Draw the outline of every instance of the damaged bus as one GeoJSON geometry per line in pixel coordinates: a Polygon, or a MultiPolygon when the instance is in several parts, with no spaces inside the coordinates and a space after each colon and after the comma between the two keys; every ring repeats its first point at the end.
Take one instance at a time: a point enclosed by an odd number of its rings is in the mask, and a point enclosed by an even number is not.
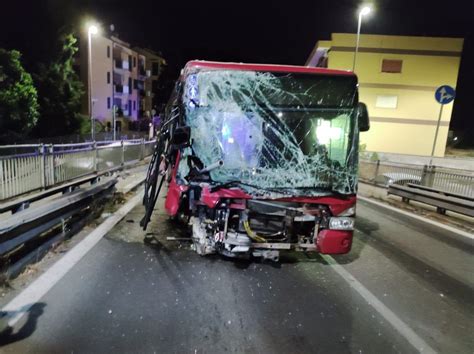
{"type": "Polygon", "coordinates": [[[146,229],[161,189],[166,184],[165,210],[170,215],[191,225],[193,248],[201,255],[217,253],[230,257],[260,257],[277,261],[282,250],[316,251],[325,254],[338,254],[350,252],[354,227],[357,183],[359,132],[369,130],[369,121],[366,106],[358,101],[357,77],[352,72],[310,67],[191,61],[183,69],[166,109],[154,155],[150,164],[146,181],[144,201],[146,212],[140,224],[146,229]]]}

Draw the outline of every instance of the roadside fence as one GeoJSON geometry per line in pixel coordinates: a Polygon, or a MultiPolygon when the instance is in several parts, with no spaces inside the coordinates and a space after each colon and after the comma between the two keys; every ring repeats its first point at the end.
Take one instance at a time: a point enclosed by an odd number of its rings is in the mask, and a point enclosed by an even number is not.
{"type": "Polygon", "coordinates": [[[382,161],[378,160],[374,161],[365,160],[361,159],[359,163],[359,179],[364,182],[372,183],[381,186],[387,187],[392,184],[403,185],[409,183],[415,184],[435,189],[468,197],[474,197],[474,172],[470,171],[450,169],[434,166],[427,166],[413,165],[382,161]]]}
{"type": "Polygon", "coordinates": [[[87,175],[95,173],[114,170],[137,162],[152,154],[155,146],[155,140],[146,141],[141,139],[133,140],[89,142],[72,144],[36,144],[8,145],[0,146],[0,201],[21,195],[31,191],[44,189],[87,175]]]}

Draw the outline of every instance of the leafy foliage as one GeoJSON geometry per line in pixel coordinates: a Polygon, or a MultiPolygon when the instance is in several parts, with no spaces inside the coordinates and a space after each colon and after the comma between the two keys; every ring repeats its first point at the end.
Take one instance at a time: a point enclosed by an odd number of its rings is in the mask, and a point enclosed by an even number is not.
{"type": "MultiPolygon", "coordinates": [[[[77,132],[79,134],[85,136],[89,135],[91,132],[91,118],[86,115],[79,115],[80,119],[80,126],[77,132]]],[[[104,131],[105,130],[103,125],[100,121],[96,120],[94,122],[94,130],[96,134],[104,131]]]]}
{"type": "Polygon", "coordinates": [[[31,75],[25,71],[21,63],[21,54],[16,50],[8,51],[0,48],[0,143],[10,143],[17,142],[26,136],[36,125],[39,113],[38,112],[37,92],[34,86],[31,75]]]}
{"type": "Polygon", "coordinates": [[[80,114],[81,103],[81,99],[84,92],[83,86],[73,67],[75,54],[78,50],[77,43],[77,39],[71,34],[63,35],[60,41],[61,45],[57,57],[47,66],[41,65],[38,74],[34,77],[38,90],[41,116],[34,134],[41,137],[64,135],[75,133],[80,131],[82,118],[80,114]]]}

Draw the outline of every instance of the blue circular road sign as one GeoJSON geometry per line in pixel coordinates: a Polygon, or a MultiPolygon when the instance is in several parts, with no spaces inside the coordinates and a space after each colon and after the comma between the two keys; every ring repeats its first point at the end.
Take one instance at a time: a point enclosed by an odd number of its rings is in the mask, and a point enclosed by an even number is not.
{"type": "Polygon", "coordinates": [[[448,85],[439,86],[435,93],[435,98],[438,103],[443,104],[441,105],[447,104],[453,101],[455,97],[455,89],[452,87],[448,85]]]}

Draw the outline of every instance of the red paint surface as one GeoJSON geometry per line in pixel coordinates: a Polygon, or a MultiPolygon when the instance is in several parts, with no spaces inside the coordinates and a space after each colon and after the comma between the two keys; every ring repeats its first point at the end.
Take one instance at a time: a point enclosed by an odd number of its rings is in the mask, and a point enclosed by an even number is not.
{"type": "MultiPolygon", "coordinates": [[[[324,197],[295,197],[275,199],[277,201],[295,202],[313,204],[323,204],[328,206],[334,216],[336,216],[342,212],[356,204],[356,196],[351,196],[346,199],[342,199],[334,197],[324,197]]],[[[200,201],[210,208],[214,208],[219,202],[221,198],[236,199],[253,199],[253,197],[238,189],[219,189],[218,191],[211,193],[208,187],[203,187],[200,201]]]]}
{"type": "Polygon", "coordinates": [[[301,73],[320,74],[340,75],[349,76],[355,76],[353,72],[349,71],[320,68],[301,66],[283,65],[261,64],[248,64],[242,63],[222,62],[200,61],[189,61],[185,67],[185,72],[192,69],[198,69],[202,68],[211,69],[224,69],[231,70],[252,71],[275,72],[301,73]]]}
{"type": "Polygon", "coordinates": [[[208,187],[203,187],[202,189],[200,201],[210,208],[215,208],[219,202],[221,198],[238,199],[252,199],[252,197],[239,189],[219,189],[218,191],[211,193],[208,187]]]}
{"type": "Polygon", "coordinates": [[[342,199],[334,197],[330,197],[324,196],[326,197],[300,197],[282,198],[276,200],[283,201],[298,202],[302,203],[313,204],[321,204],[328,205],[331,212],[334,216],[336,216],[345,210],[355,205],[356,203],[356,196],[351,196],[346,199],[342,199]]]}
{"type": "Polygon", "coordinates": [[[180,185],[176,183],[176,175],[180,158],[180,153],[178,149],[175,166],[173,168],[171,176],[171,180],[169,184],[165,204],[165,209],[170,216],[176,215],[178,211],[180,203],[180,199],[183,192],[187,191],[188,186],[180,185]]]}
{"type": "Polygon", "coordinates": [[[333,230],[327,230],[327,229],[319,232],[315,242],[317,249],[320,253],[327,254],[344,254],[349,252],[351,248],[353,235],[353,231],[333,230]]]}

